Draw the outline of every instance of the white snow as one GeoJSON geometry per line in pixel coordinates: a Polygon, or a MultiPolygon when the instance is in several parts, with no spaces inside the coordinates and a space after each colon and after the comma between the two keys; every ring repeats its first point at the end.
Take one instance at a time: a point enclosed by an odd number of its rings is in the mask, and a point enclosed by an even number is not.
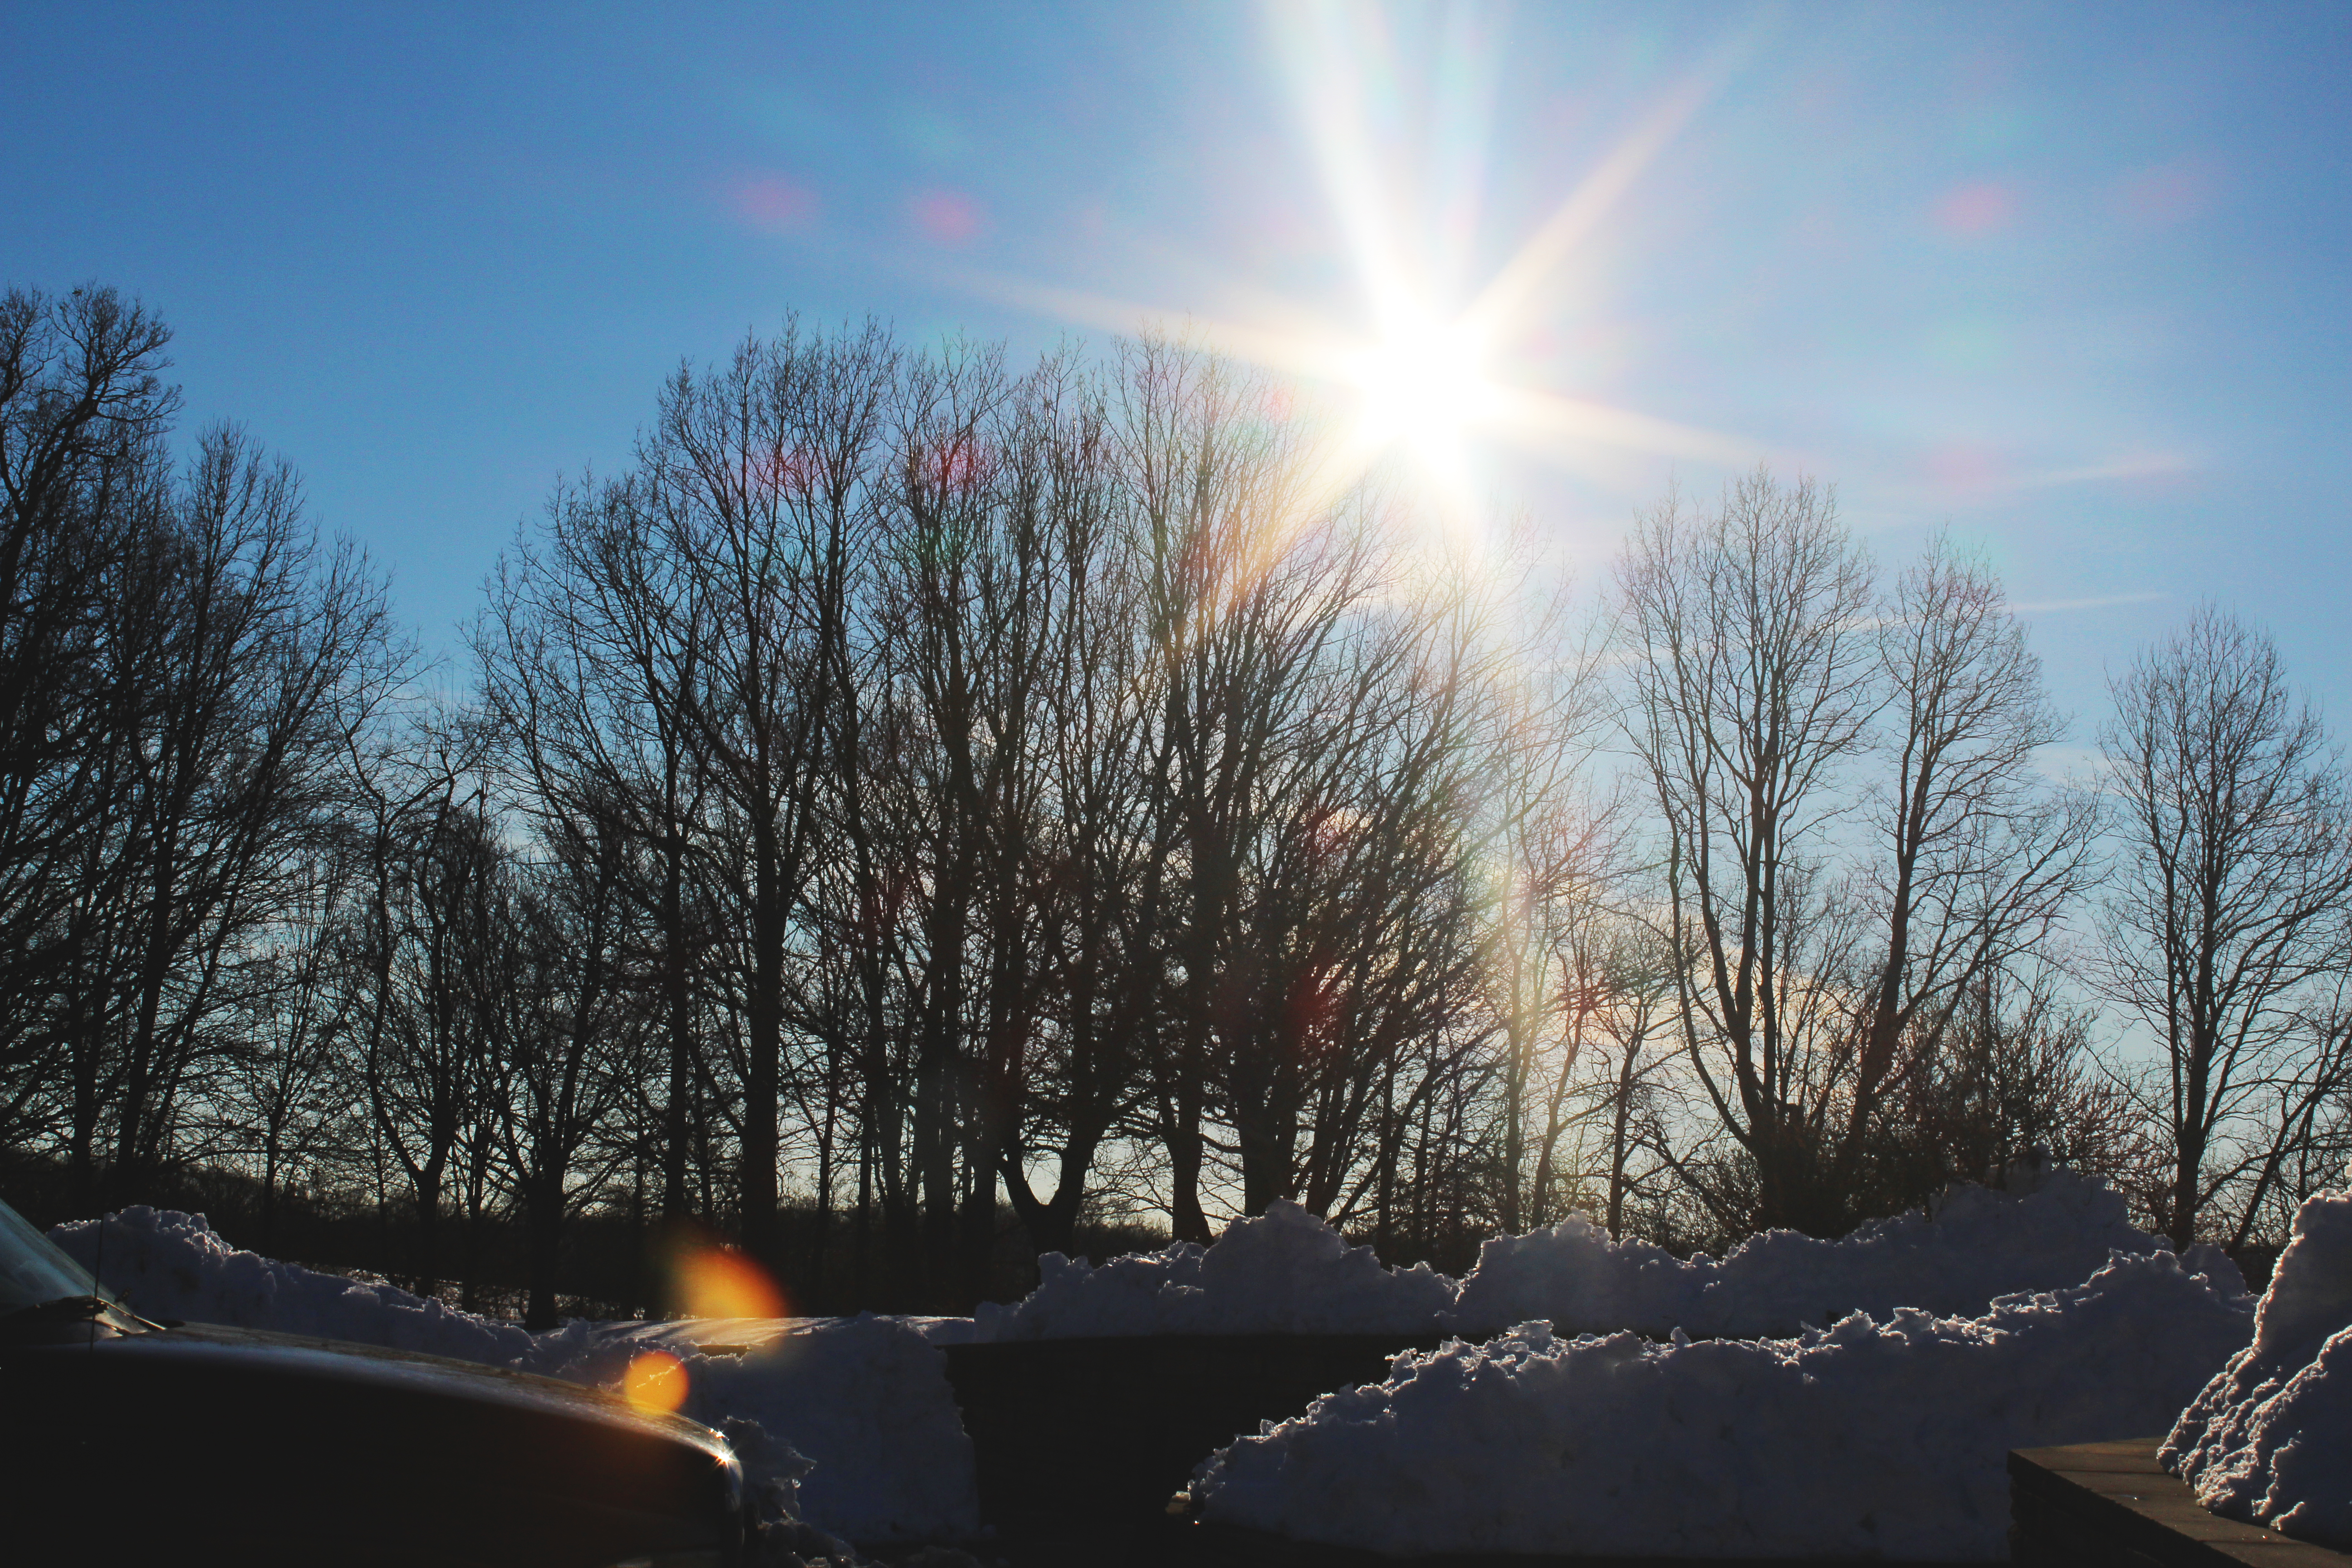
{"type": "Polygon", "coordinates": [[[1384,1268],[1368,1247],[1349,1247],[1336,1230],[1295,1201],[1275,1200],[1263,1215],[1234,1222],[1212,1247],[1178,1243],[1158,1252],[1123,1256],[1098,1268],[1050,1252],[1040,1260],[1041,1284],[1014,1305],[982,1304],[975,1319],[974,1338],[986,1341],[1162,1334],[1313,1333],[1386,1333],[1406,1338],[1433,1331],[1456,1300],[1455,1281],[1420,1264],[1409,1269],[1384,1268]]]}
{"type": "Polygon", "coordinates": [[[151,1319],[198,1321],[349,1341],[491,1364],[520,1365],[538,1349],[533,1336],[519,1327],[496,1322],[385,1285],[369,1284],[274,1260],[230,1246],[210,1228],[204,1216],[134,1205],[107,1218],[101,1244],[98,1221],[73,1222],[53,1228],[49,1237],[140,1313],[151,1319]]]}
{"type": "Polygon", "coordinates": [[[200,1216],[138,1205],[106,1219],[101,1250],[98,1221],[58,1226],[49,1236],[142,1315],[347,1340],[558,1376],[613,1388],[635,1354],[658,1348],[679,1357],[689,1378],[683,1414],[748,1438],[747,1420],[762,1429],[745,1458],[752,1479],[779,1484],[788,1503],[796,1483],[800,1518],[823,1530],[865,1541],[968,1535],[979,1525],[971,1450],[945,1377],[943,1356],[910,1321],[874,1318],[776,1321],[726,1320],[605,1326],[579,1321],[539,1336],[401,1291],[263,1258],[229,1246],[200,1216]],[[754,1346],[741,1356],[702,1352],[715,1342],[754,1346]]]}
{"type": "MultiPolygon", "coordinates": [[[[1695,1337],[1786,1336],[1859,1310],[1881,1317],[1906,1306],[1951,1317],[1980,1314],[1998,1296],[2080,1284],[2114,1252],[2148,1255],[2163,1244],[2130,1226],[2125,1198],[2104,1184],[2061,1168],[2012,1170],[2011,1191],[1956,1184],[1929,1216],[1916,1210],[1866,1225],[1833,1241],[1780,1230],[1753,1235],[1717,1262],[1703,1254],[1685,1261],[1641,1241],[1616,1241],[1580,1216],[1524,1236],[1491,1238],[1465,1281],[1449,1327],[1483,1334],[1539,1318],[1561,1333],[1629,1329],[1660,1337],[1678,1328],[1695,1337]]],[[[2243,1286],[2219,1249],[2201,1248],[2186,1260],[2191,1268],[2243,1286]]]]}
{"type": "MultiPolygon", "coordinates": [[[[1391,1270],[1297,1203],[1276,1201],[1262,1217],[1236,1222],[1211,1247],[1180,1243],[1157,1252],[1125,1256],[1098,1268],[1053,1252],[1041,1259],[1041,1285],[1017,1304],[981,1306],[971,1334],[981,1341],[1192,1333],[1304,1332],[1396,1334],[1400,1340],[1450,1331],[1484,1337],[1522,1321],[1546,1320],[1560,1333],[1630,1329],[1660,1338],[1678,1328],[1697,1338],[1789,1335],[1860,1310],[1882,1317],[1904,1306],[1947,1315],[1977,1315],[2000,1295],[2079,1284],[2114,1253],[2151,1254],[2165,1245],[2131,1226],[2123,1196],[2098,1181],[2059,1168],[2020,1167],[2008,1191],[1957,1184],[1934,1209],[1869,1223],[1834,1241],[1779,1230],[1750,1237],[1718,1262],[1703,1254],[1685,1260],[1641,1240],[1617,1241],[1580,1215],[1529,1234],[1487,1239],[1474,1270],[1458,1283],[1423,1266],[1391,1270]]],[[[2200,1248],[2187,1260],[2192,1270],[2234,1280],[2234,1266],[2215,1248],[2200,1248]]]]}
{"type": "Polygon", "coordinates": [[[1454,1551],[1720,1557],[1787,1556],[1992,1559],[2006,1555],[2006,1449],[2160,1430],[2203,1379],[2246,1339],[2252,1303],[2233,1272],[2217,1282],[2159,1253],[2117,1255],[2079,1286],[2004,1298],[1973,1319],[1898,1309],[1881,1322],[1862,1312],[1790,1340],[1651,1342],[1631,1332],[1564,1341],[1533,1322],[1491,1342],[1399,1356],[1385,1383],[1323,1396],[1304,1414],[1218,1451],[1197,1471],[1192,1492],[1205,1517],[1314,1541],[1403,1553],[1454,1551]]]}
{"type": "Polygon", "coordinates": [[[2158,1458],[2194,1487],[2200,1501],[2213,1511],[2340,1549],[2352,1549],[2352,1194],[2321,1194],[2305,1201],[2256,1315],[2254,1337],[2201,1392],[2175,1425],[2158,1458]]]}

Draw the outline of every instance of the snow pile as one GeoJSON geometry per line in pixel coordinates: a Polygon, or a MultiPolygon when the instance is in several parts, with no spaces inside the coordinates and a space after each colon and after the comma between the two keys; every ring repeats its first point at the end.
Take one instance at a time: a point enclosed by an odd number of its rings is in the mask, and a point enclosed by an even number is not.
{"type": "MultiPolygon", "coordinates": [[[[749,1423],[782,1446],[771,1477],[789,1489],[786,1500],[803,1518],[859,1541],[889,1541],[971,1535],[979,1526],[972,1453],[946,1376],[945,1357],[907,1320],[866,1314],[853,1318],[770,1321],[781,1331],[744,1354],[704,1354],[671,1323],[590,1327],[583,1349],[551,1367],[554,1374],[599,1386],[614,1386],[634,1356],[656,1348],[680,1359],[688,1390],[680,1413],[730,1434],[749,1423]]],[[[760,1450],[745,1456],[749,1474],[760,1450]]]]}
{"type": "Polygon", "coordinates": [[[2173,1429],[2158,1458],[2194,1488],[2200,1501],[2212,1511],[2341,1549],[2352,1549],[2352,1194],[2320,1194],[2305,1202],[2256,1314],[2254,1337],[2201,1392],[2173,1429]]]}
{"type": "Polygon", "coordinates": [[[679,1357],[689,1377],[686,1415],[749,1439],[755,1421],[760,1437],[744,1458],[752,1479],[776,1483],[807,1522],[837,1534],[872,1540],[966,1534],[978,1527],[971,1454],[944,1373],[944,1356],[906,1321],[872,1318],[720,1324],[723,1340],[706,1323],[601,1325],[578,1321],[540,1336],[383,1285],[369,1285],[236,1249],[211,1230],[204,1216],[133,1206],[105,1219],[101,1258],[99,1221],[65,1224],[48,1234],[141,1315],[345,1340],[553,1375],[594,1386],[615,1388],[633,1356],[656,1347],[679,1357]],[[740,1343],[768,1341],[742,1357],[702,1353],[698,1342],[740,1343]]]}
{"type": "MultiPolygon", "coordinates": [[[[1660,1337],[1677,1328],[1697,1338],[1789,1335],[1858,1310],[1883,1317],[1903,1307],[1945,1315],[1975,1315],[2000,1295],[2079,1284],[2116,1252],[2147,1255],[2161,1244],[2130,1226],[2123,1196],[2095,1179],[2052,1168],[2012,1172],[2012,1191],[1956,1185],[1930,1216],[1916,1211],[1865,1225],[1832,1242],[1786,1230],[1760,1233],[1738,1245],[1719,1262],[1700,1255],[1685,1261],[1643,1241],[1618,1241],[1580,1216],[1527,1235],[1489,1239],[1464,1284],[1450,1327],[1482,1334],[1539,1318],[1560,1332],[1628,1329],[1660,1337]]],[[[2227,1258],[2208,1247],[2187,1259],[2191,1270],[2232,1279],[2227,1258]]]]}
{"type": "Polygon", "coordinates": [[[1882,1322],[1859,1312],[1791,1340],[1650,1342],[1632,1332],[1562,1341],[1536,1322],[1490,1342],[1398,1357],[1385,1384],[1322,1396],[1304,1414],[1220,1450],[1197,1471],[1192,1492],[1205,1518],[1384,1552],[1493,1552],[1641,1556],[1994,1559],[2007,1554],[2006,1450],[2158,1429],[2247,1336],[2252,1303],[2233,1274],[2216,1281],[2162,1254],[2116,1256],[2082,1285],[2004,1298],[1972,1320],[1899,1309],[1882,1322]]]}
{"type": "MultiPolygon", "coordinates": [[[[1238,1221],[1211,1247],[1181,1243],[1155,1253],[1127,1255],[1099,1268],[1054,1253],[1042,1258],[1039,1288],[1014,1306],[982,1305],[971,1331],[981,1341],[1185,1333],[1303,1332],[1385,1333],[1405,1338],[1450,1331],[1486,1337],[1516,1323],[1543,1319],[1560,1333],[1629,1329],[1660,1338],[1677,1329],[1700,1338],[1790,1335],[1859,1310],[1882,1317],[1906,1307],[1961,1317],[1982,1312],[1998,1296],[2078,1284],[2116,1253],[2151,1255],[2165,1245],[2131,1226],[2123,1196],[2100,1182],[2061,1168],[2020,1165],[2008,1191],[1956,1185],[1930,1215],[1917,1211],[1867,1224],[1834,1241],[1781,1230],[1752,1236],[1718,1262],[1703,1254],[1685,1260],[1644,1241],[1617,1241],[1580,1215],[1526,1235],[1487,1239],[1474,1270],[1458,1284],[1423,1266],[1391,1270],[1297,1204],[1277,1200],[1261,1218],[1238,1221]]],[[[2235,1281],[2234,1268],[2216,1248],[2199,1248],[2186,1260],[2190,1271],[2235,1281]]]]}
{"type": "Polygon", "coordinates": [[[1423,1264],[1409,1269],[1386,1269],[1368,1247],[1351,1247],[1319,1217],[1294,1201],[1276,1200],[1261,1216],[1235,1221],[1212,1247],[1180,1242],[1157,1253],[1123,1256],[1099,1268],[1051,1252],[1040,1259],[1041,1284],[1013,1307],[983,1303],[975,1321],[974,1338],[986,1341],[1162,1334],[1307,1333],[1381,1333],[1411,1336],[1433,1331],[1455,1302],[1456,1283],[1423,1264]]]}
{"type": "Polygon", "coordinates": [[[204,1216],[134,1205],[105,1218],[102,1243],[98,1221],[71,1222],[51,1230],[50,1238],[116,1292],[133,1310],[149,1319],[205,1322],[341,1340],[498,1365],[519,1365],[536,1350],[535,1337],[520,1328],[492,1321],[384,1285],[373,1285],[270,1259],[232,1247],[211,1229],[204,1216]]]}

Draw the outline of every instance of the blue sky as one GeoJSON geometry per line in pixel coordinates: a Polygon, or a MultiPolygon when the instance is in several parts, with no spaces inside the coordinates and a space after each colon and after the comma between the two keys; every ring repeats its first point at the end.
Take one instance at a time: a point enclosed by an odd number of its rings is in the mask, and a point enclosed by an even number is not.
{"type": "Polygon", "coordinates": [[[2208,594],[2272,626],[2299,679],[2352,721],[2352,663],[2341,630],[2352,476],[2343,426],[2352,391],[2352,117],[2337,95],[2352,56],[2352,6],[1564,5],[1465,10],[1171,5],[478,7],[14,5],[7,8],[13,79],[0,104],[0,277],[56,289],[94,279],[136,292],[171,320],[192,416],[240,417],[304,469],[316,513],[394,569],[402,611],[445,647],[499,549],[562,472],[621,461],[665,372],[798,310],[820,321],[875,312],[916,339],[960,330],[1032,352],[1074,332],[1096,340],[1145,314],[1347,338],[1377,332],[1366,239],[1442,314],[1475,294],[1600,169],[1623,172],[1622,189],[1528,286],[1491,339],[1493,374],[1512,384],[1696,432],[1685,446],[1465,433],[1480,504],[1520,508],[1592,580],[1631,514],[1673,478],[1704,493],[1741,452],[1837,481],[1848,516],[1893,558],[1940,524],[1990,550],[2031,615],[2061,701],[2093,724],[2103,672],[2208,594]]]}

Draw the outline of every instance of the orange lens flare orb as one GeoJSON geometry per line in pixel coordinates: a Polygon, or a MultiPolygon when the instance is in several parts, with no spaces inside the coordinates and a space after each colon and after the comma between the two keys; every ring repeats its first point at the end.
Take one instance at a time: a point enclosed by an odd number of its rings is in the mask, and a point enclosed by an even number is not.
{"type": "Polygon", "coordinates": [[[685,1367],[678,1358],[665,1352],[654,1351],[639,1354],[630,1362],[623,1379],[624,1393],[630,1404],[638,1409],[665,1414],[676,1411],[683,1404],[688,1391],[688,1377],[685,1367]]]}
{"type": "Polygon", "coordinates": [[[718,1247],[699,1247],[684,1252],[677,1262],[677,1300],[688,1316],[701,1318],[781,1318],[790,1314],[785,1294],[757,1264],[736,1250],[718,1247]]]}

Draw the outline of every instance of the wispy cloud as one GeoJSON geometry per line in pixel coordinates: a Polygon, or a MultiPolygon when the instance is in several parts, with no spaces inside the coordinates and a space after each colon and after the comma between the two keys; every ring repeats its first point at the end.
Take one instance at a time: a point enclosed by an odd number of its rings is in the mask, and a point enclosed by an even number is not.
{"type": "Polygon", "coordinates": [[[2046,778],[2058,784],[2094,788],[2112,771],[2104,753],[2095,745],[2063,742],[2038,747],[2033,753],[2033,766],[2046,778]]]}
{"type": "Polygon", "coordinates": [[[2148,478],[2189,472],[2198,465],[2189,454],[2174,451],[2153,451],[2130,454],[2100,463],[2021,476],[2011,481],[2011,488],[2025,489],[2110,480],[2148,478]]]}
{"type": "Polygon", "coordinates": [[[2163,592],[2151,591],[2086,597],[2016,603],[2010,607],[2017,614],[2037,615],[2094,609],[2120,605],[2157,602],[2170,596],[2163,592]]]}

